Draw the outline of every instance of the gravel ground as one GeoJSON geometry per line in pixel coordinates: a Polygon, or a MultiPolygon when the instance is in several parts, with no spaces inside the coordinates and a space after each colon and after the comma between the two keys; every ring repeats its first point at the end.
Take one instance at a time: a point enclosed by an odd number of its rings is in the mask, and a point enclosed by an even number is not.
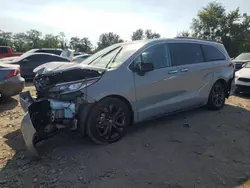
{"type": "MultiPolygon", "coordinates": [[[[35,160],[31,158],[26,150],[19,127],[23,114],[17,97],[13,97],[0,106],[0,187],[23,187],[27,188],[32,187],[39,188],[52,187],[65,188],[76,187],[83,188],[87,187],[102,188],[147,188],[151,187],[158,188],[203,188],[208,187],[215,188],[224,187],[228,188],[237,186],[250,179],[250,103],[249,96],[234,97],[227,100],[227,105],[220,111],[211,111],[201,108],[173,115],[131,126],[127,135],[119,142],[104,146],[95,145],[89,140],[73,133],[62,133],[39,144],[38,148],[42,155],[42,160],[35,160]]],[[[25,88],[34,92],[32,85],[25,88]]]]}

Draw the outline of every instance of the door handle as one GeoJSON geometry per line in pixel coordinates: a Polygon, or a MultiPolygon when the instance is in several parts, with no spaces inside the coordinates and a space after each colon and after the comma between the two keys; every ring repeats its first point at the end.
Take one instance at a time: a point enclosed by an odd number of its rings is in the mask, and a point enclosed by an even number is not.
{"type": "Polygon", "coordinates": [[[178,70],[174,70],[167,72],[170,74],[174,74],[178,73],[178,70]]]}
{"type": "Polygon", "coordinates": [[[183,68],[182,70],[181,68],[181,72],[188,72],[190,70],[186,68],[183,68]]]}

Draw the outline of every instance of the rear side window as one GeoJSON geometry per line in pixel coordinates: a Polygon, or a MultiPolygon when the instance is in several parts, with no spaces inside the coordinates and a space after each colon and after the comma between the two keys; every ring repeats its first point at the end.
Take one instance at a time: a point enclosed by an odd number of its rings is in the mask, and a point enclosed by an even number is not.
{"type": "Polygon", "coordinates": [[[46,50],[44,49],[40,49],[42,50],[38,50],[37,52],[46,53],[55,54],[56,55],[60,55],[62,51],[60,50],[51,50],[53,49],[49,50],[51,49],[46,50]]]}
{"type": "Polygon", "coordinates": [[[199,63],[204,62],[203,54],[201,48],[200,44],[190,43],[169,43],[168,45],[171,53],[172,63],[175,66],[191,64],[199,63]]]}
{"type": "Polygon", "coordinates": [[[8,49],[5,47],[0,47],[0,54],[4,54],[8,53],[8,49]]]}
{"type": "Polygon", "coordinates": [[[44,55],[46,54],[42,55],[41,59],[42,59],[43,62],[58,61],[68,61],[68,60],[57,56],[51,55],[44,55]]]}
{"type": "Polygon", "coordinates": [[[204,54],[204,57],[206,62],[211,61],[215,61],[224,60],[226,59],[223,53],[221,52],[216,48],[212,46],[206,45],[202,45],[202,49],[204,54]]]}
{"type": "Polygon", "coordinates": [[[34,54],[34,55],[29,56],[24,59],[28,59],[28,60],[33,62],[40,61],[41,61],[42,57],[42,55],[38,55],[34,54]]]}

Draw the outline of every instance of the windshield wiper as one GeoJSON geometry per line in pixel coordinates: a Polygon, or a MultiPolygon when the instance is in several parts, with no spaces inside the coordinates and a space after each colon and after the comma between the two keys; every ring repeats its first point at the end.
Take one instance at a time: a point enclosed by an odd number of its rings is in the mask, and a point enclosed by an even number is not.
{"type": "Polygon", "coordinates": [[[111,64],[114,63],[116,58],[123,48],[124,47],[120,47],[120,48],[116,54],[115,54],[114,58],[111,59],[105,67],[105,68],[109,68],[111,67],[107,67],[111,64]]]}

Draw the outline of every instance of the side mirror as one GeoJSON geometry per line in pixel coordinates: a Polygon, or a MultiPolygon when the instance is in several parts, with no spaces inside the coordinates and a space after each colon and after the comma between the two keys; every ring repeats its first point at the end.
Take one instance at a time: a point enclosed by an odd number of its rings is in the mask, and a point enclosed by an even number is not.
{"type": "Polygon", "coordinates": [[[154,70],[154,66],[153,63],[141,63],[140,70],[140,72],[146,73],[147,72],[153,71],[154,70]]]}
{"type": "Polygon", "coordinates": [[[30,61],[27,59],[24,59],[21,61],[25,63],[28,62],[30,61]]]}

